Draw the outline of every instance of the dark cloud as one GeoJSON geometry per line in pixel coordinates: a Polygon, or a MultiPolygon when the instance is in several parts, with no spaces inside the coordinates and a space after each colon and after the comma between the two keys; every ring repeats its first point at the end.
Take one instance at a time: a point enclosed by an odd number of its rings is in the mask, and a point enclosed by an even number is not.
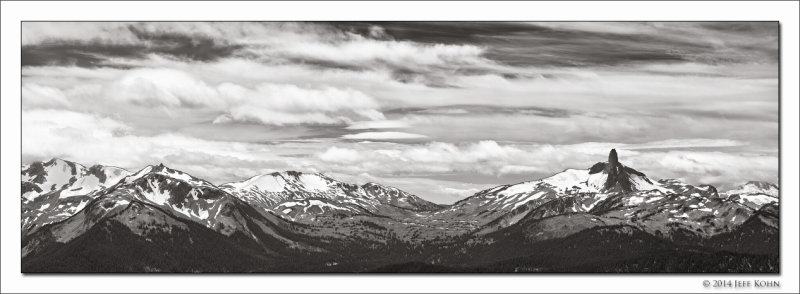
{"type": "Polygon", "coordinates": [[[231,44],[223,40],[218,40],[200,35],[192,35],[170,32],[154,32],[142,30],[131,24],[128,29],[137,38],[138,42],[117,44],[101,40],[81,41],[56,39],[41,43],[22,46],[21,51],[21,60],[22,66],[48,66],[52,65],[63,66],[94,67],[119,67],[109,58],[143,58],[150,54],[158,54],[180,59],[200,61],[209,61],[232,55],[244,46],[236,44],[231,44]]]}
{"type": "Polygon", "coordinates": [[[768,122],[775,122],[777,127],[778,110],[776,105],[775,112],[758,112],[746,113],[728,110],[709,110],[691,109],[669,110],[673,113],[677,113],[689,117],[698,117],[716,119],[727,121],[735,121],[768,122]]]}
{"type": "Polygon", "coordinates": [[[171,32],[154,32],[142,30],[130,25],[130,29],[138,39],[153,45],[149,46],[154,53],[166,54],[182,58],[201,61],[207,61],[232,55],[237,50],[243,48],[243,45],[235,44],[231,44],[225,41],[216,40],[212,38],[201,35],[189,35],[171,32]]]}
{"type": "Polygon", "coordinates": [[[21,50],[21,66],[67,66],[90,67],[109,66],[106,61],[110,57],[116,57],[139,58],[143,57],[146,49],[144,46],[132,45],[121,45],[105,44],[97,42],[88,43],[78,42],[65,42],[48,43],[35,45],[23,46],[21,50]]]}
{"type": "Polygon", "coordinates": [[[505,106],[483,105],[457,104],[439,107],[420,108],[416,107],[404,108],[395,108],[383,112],[386,114],[398,114],[435,115],[469,116],[480,115],[528,115],[545,117],[564,118],[579,113],[574,111],[556,108],[536,107],[521,107],[505,106]]]}
{"type": "Polygon", "coordinates": [[[527,24],[507,22],[371,22],[356,22],[354,23],[344,22],[342,23],[334,23],[333,25],[345,30],[349,30],[362,35],[369,36],[370,29],[376,26],[383,28],[385,34],[396,40],[404,40],[423,43],[444,44],[467,44],[481,42],[485,36],[491,36],[504,35],[512,33],[527,32],[547,29],[527,24]]]}
{"type": "MultiPolygon", "coordinates": [[[[367,36],[373,27],[380,26],[391,39],[434,44],[471,44],[488,48],[485,57],[511,66],[552,66],[556,67],[593,66],[611,66],[630,63],[656,62],[663,63],[676,62],[729,63],[759,61],[778,62],[778,51],[775,42],[759,43],[759,39],[778,36],[778,24],[770,22],[734,22],[676,23],[684,26],[683,33],[664,29],[662,34],[654,34],[650,31],[620,33],[549,27],[528,23],[492,22],[378,22],[374,23],[335,23],[337,27],[367,36]],[[723,44],[714,43],[704,37],[723,40],[723,44]],[[748,44],[747,40],[752,40],[756,44],[748,44]],[[686,38],[696,34],[696,39],[686,38]],[[745,42],[736,42],[743,38],[745,42]]],[[[647,23],[634,23],[631,25],[647,25],[647,23]]],[[[650,26],[655,31],[660,30],[650,26]]]]}
{"type": "Polygon", "coordinates": [[[769,22],[707,22],[697,23],[704,28],[725,32],[736,33],[755,34],[762,35],[775,34],[779,28],[779,22],[767,21],[769,22]]]}
{"type": "MultiPolygon", "coordinates": [[[[671,26],[660,23],[583,23],[589,28],[594,24],[623,26],[628,29],[620,31],[582,28],[578,26],[550,26],[555,23],[473,22],[315,22],[305,24],[318,30],[359,34],[369,39],[407,41],[422,44],[473,45],[486,48],[484,57],[497,62],[513,66],[556,67],[610,66],[638,63],[696,62],[710,64],[760,62],[778,62],[777,42],[779,27],[776,22],[723,22],[675,23],[671,26]]],[[[141,58],[150,52],[187,60],[208,61],[237,54],[244,55],[246,46],[219,36],[213,37],[195,32],[152,29],[140,24],[131,24],[124,28],[136,39],[131,43],[116,44],[97,40],[89,41],[60,40],[54,35],[50,41],[22,47],[22,65],[72,65],[85,67],[108,66],[107,59],[113,57],[141,58]]],[[[435,68],[416,68],[395,63],[382,64],[392,69],[400,81],[422,80],[434,86],[448,87],[447,83],[439,83],[431,73],[442,70],[435,68]]],[[[309,58],[289,58],[286,62],[306,64],[317,67],[353,70],[364,70],[370,66],[309,58]]],[[[460,66],[459,71],[481,73],[487,69],[460,66]]]]}

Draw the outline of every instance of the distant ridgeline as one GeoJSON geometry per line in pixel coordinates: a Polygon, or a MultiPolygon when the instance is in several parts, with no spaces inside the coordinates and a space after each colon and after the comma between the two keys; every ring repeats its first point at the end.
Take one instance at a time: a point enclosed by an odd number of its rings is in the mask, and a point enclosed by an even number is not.
{"type": "Polygon", "coordinates": [[[58,159],[22,166],[22,271],[27,273],[48,272],[778,272],[779,248],[779,188],[772,183],[750,182],[721,194],[714,186],[689,184],[672,178],[656,181],[620,162],[616,151],[612,149],[606,162],[599,162],[586,169],[569,169],[548,178],[486,189],[449,206],[438,205],[398,189],[376,183],[358,185],[341,182],[319,173],[286,172],[258,175],[243,181],[216,186],[207,181],[161,165],[147,167],[134,173],[119,168],[96,165],[88,168],[77,163],[58,159]]]}

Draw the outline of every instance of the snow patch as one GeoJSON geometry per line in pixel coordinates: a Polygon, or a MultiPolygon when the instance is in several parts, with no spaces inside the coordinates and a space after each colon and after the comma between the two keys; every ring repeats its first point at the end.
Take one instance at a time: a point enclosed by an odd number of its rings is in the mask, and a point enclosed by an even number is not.
{"type": "Polygon", "coordinates": [[[328,189],[327,181],[321,177],[317,175],[311,174],[301,174],[298,180],[307,190],[314,191],[324,191],[328,189]]]}
{"type": "Polygon", "coordinates": [[[152,192],[143,192],[142,195],[148,200],[156,204],[160,205],[164,205],[168,201],[171,196],[168,191],[165,190],[164,192],[161,191],[158,183],[153,181],[148,181],[148,186],[152,192]]]}
{"type": "Polygon", "coordinates": [[[253,178],[245,183],[245,187],[253,186],[258,190],[266,192],[273,192],[271,193],[281,192],[285,190],[286,181],[283,177],[279,176],[266,175],[262,175],[253,178]]]}
{"type": "Polygon", "coordinates": [[[536,188],[540,182],[538,181],[533,181],[529,182],[526,182],[514,185],[509,187],[497,194],[503,196],[509,196],[523,193],[530,192],[536,188]]]}
{"type": "Polygon", "coordinates": [[[739,195],[739,198],[737,202],[741,204],[745,204],[745,202],[750,202],[754,204],[759,207],[774,202],[779,202],[778,198],[762,194],[757,194],[759,195],[739,195]]]}
{"type": "Polygon", "coordinates": [[[542,180],[541,181],[556,187],[562,190],[568,189],[574,186],[578,186],[583,182],[585,182],[590,175],[588,170],[571,169],[567,169],[567,170],[542,180]]]}

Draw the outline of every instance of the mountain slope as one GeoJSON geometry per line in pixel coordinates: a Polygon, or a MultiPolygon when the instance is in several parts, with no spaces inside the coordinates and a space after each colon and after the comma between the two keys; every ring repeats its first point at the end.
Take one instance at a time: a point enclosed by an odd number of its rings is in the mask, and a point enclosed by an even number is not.
{"type": "Polygon", "coordinates": [[[133,202],[94,224],[84,233],[63,243],[57,243],[40,249],[36,253],[23,258],[23,272],[212,272],[251,271],[266,267],[275,260],[260,250],[254,241],[243,236],[224,236],[194,222],[177,219],[149,205],[137,202],[133,202]]]}

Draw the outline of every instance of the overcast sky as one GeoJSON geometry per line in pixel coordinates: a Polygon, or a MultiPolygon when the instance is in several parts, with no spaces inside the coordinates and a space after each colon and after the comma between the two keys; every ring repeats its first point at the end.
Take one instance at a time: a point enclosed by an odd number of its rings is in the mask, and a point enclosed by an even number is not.
{"type": "Polygon", "coordinates": [[[617,148],[621,162],[657,179],[674,177],[695,184],[712,184],[725,189],[752,180],[778,181],[778,23],[580,23],[460,23],[41,23],[22,23],[22,162],[58,157],[87,165],[98,164],[119,166],[134,171],[147,165],[162,163],[219,184],[274,171],[322,172],[341,180],[362,184],[369,181],[395,186],[437,203],[451,203],[484,188],[545,177],[568,168],[587,168],[597,161],[605,161],[610,148],[617,148]]]}

